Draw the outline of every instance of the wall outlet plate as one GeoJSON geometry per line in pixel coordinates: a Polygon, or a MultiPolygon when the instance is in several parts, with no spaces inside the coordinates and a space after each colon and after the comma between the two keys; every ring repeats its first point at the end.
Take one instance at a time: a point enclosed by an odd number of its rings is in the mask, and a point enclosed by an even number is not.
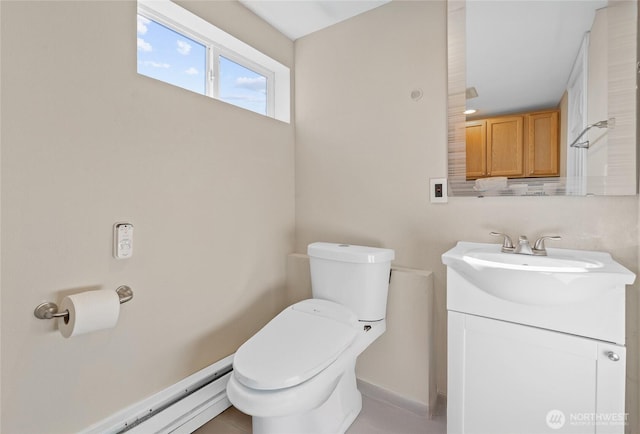
{"type": "Polygon", "coordinates": [[[448,195],[447,188],[448,190],[447,182],[447,178],[430,178],[430,199],[431,203],[448,203],[448,195]]]}

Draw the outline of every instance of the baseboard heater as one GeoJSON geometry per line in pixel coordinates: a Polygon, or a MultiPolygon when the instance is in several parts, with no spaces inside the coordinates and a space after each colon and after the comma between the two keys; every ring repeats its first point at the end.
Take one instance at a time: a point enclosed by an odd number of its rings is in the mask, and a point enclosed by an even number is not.
{"type": "Polygon", "coordinates": [[[122,433],[133,434],[189,434],[231,406],[226,394],[226,386],[232,370],[233,354],[184,379],[164,390],[124,409],[84,430],[79,434],[118,434],[122,433]]]}

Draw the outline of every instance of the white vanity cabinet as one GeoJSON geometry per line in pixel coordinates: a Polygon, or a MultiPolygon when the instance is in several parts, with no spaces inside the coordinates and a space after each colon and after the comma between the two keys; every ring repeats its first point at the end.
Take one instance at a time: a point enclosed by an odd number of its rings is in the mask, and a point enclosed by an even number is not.
{"type": "Polygon", "coordinates": [[[633,283],[635,275],[612,259],[608,253],[560,249],[547,249],[548,256],[535,256],[501,252],[501,245],[461,242],[443,255],[442,259],[447,268],[448,356],[447,434],[532,434],[559,433],[624,434],[626,426],[625,401],[626,354],[625,341],[625,285],[633,283]]]}
{"type": "Polygon", "coordinates": [[[623,433],[625,425],[624,400],[626,350],[623,346],[558,332],[473,315],[450,311],[448,315],[448,433],[525,434],[560,433],[623,433]]]}

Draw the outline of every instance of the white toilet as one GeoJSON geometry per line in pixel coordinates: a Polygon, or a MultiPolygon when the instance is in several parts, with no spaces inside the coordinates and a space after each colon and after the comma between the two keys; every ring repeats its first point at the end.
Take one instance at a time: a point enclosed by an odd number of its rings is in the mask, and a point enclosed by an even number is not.
{"type": "Polygon", "coordinates": [[[394,250],[341,244],[313,243],[308,246],[313,298],[302,301],[286,308],[239,348],[234,357],[233,370],[227,386],[227,395],[232,404],[241,411],[252,416],[253,434],[332,434],[345,432],[362,409],[362,397],[356,386],[355,369],[356,357],[386,330],[385,317],[391,262],[394,258],[394,250]]]}

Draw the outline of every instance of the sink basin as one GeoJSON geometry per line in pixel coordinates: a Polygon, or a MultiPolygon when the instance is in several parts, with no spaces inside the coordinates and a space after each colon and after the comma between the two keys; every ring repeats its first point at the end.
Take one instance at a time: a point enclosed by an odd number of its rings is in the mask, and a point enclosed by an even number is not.
{"type": "Polygon", "coordinates": [[[610,254],[603,252],[548,248],[548,256],[535,256],[501,252],[501,244],[474,243],[461,241],[453,248],[442,255],[442,261],[447,267],[447,310],[542,328],[621,344],[625,344],[625,285],[633,283],[636,275],[612,259],[610,254]]]}
{"type": "Polygon", "coordinates": [[[613,260],[609,253],[599,252],[551,248],[547,249],[548,256],[536,256],[501,252],[501,244],[458,242],[457,246],[442,255],[443,263],[458,272],[471,283],[480,289],[496,297],[513,302],[536,305],[554,305],[581,302],[594,298],[611,288],[631,283],[636,279],[634,274],[613,260]]]}
{"type": "Polygon", "coordinates": [[[587,272],[591,269],[603,268],[604,264],[596,260],[584,259],[574,256],[554,253],[553,256],[538,256],[506,253],[493,251],[493,249],[480,248],[478,249],[472,249],[463,256],[463,260],[472,266],[498,268],[526,271],[569,273],[576,273],[587,272]]]}

